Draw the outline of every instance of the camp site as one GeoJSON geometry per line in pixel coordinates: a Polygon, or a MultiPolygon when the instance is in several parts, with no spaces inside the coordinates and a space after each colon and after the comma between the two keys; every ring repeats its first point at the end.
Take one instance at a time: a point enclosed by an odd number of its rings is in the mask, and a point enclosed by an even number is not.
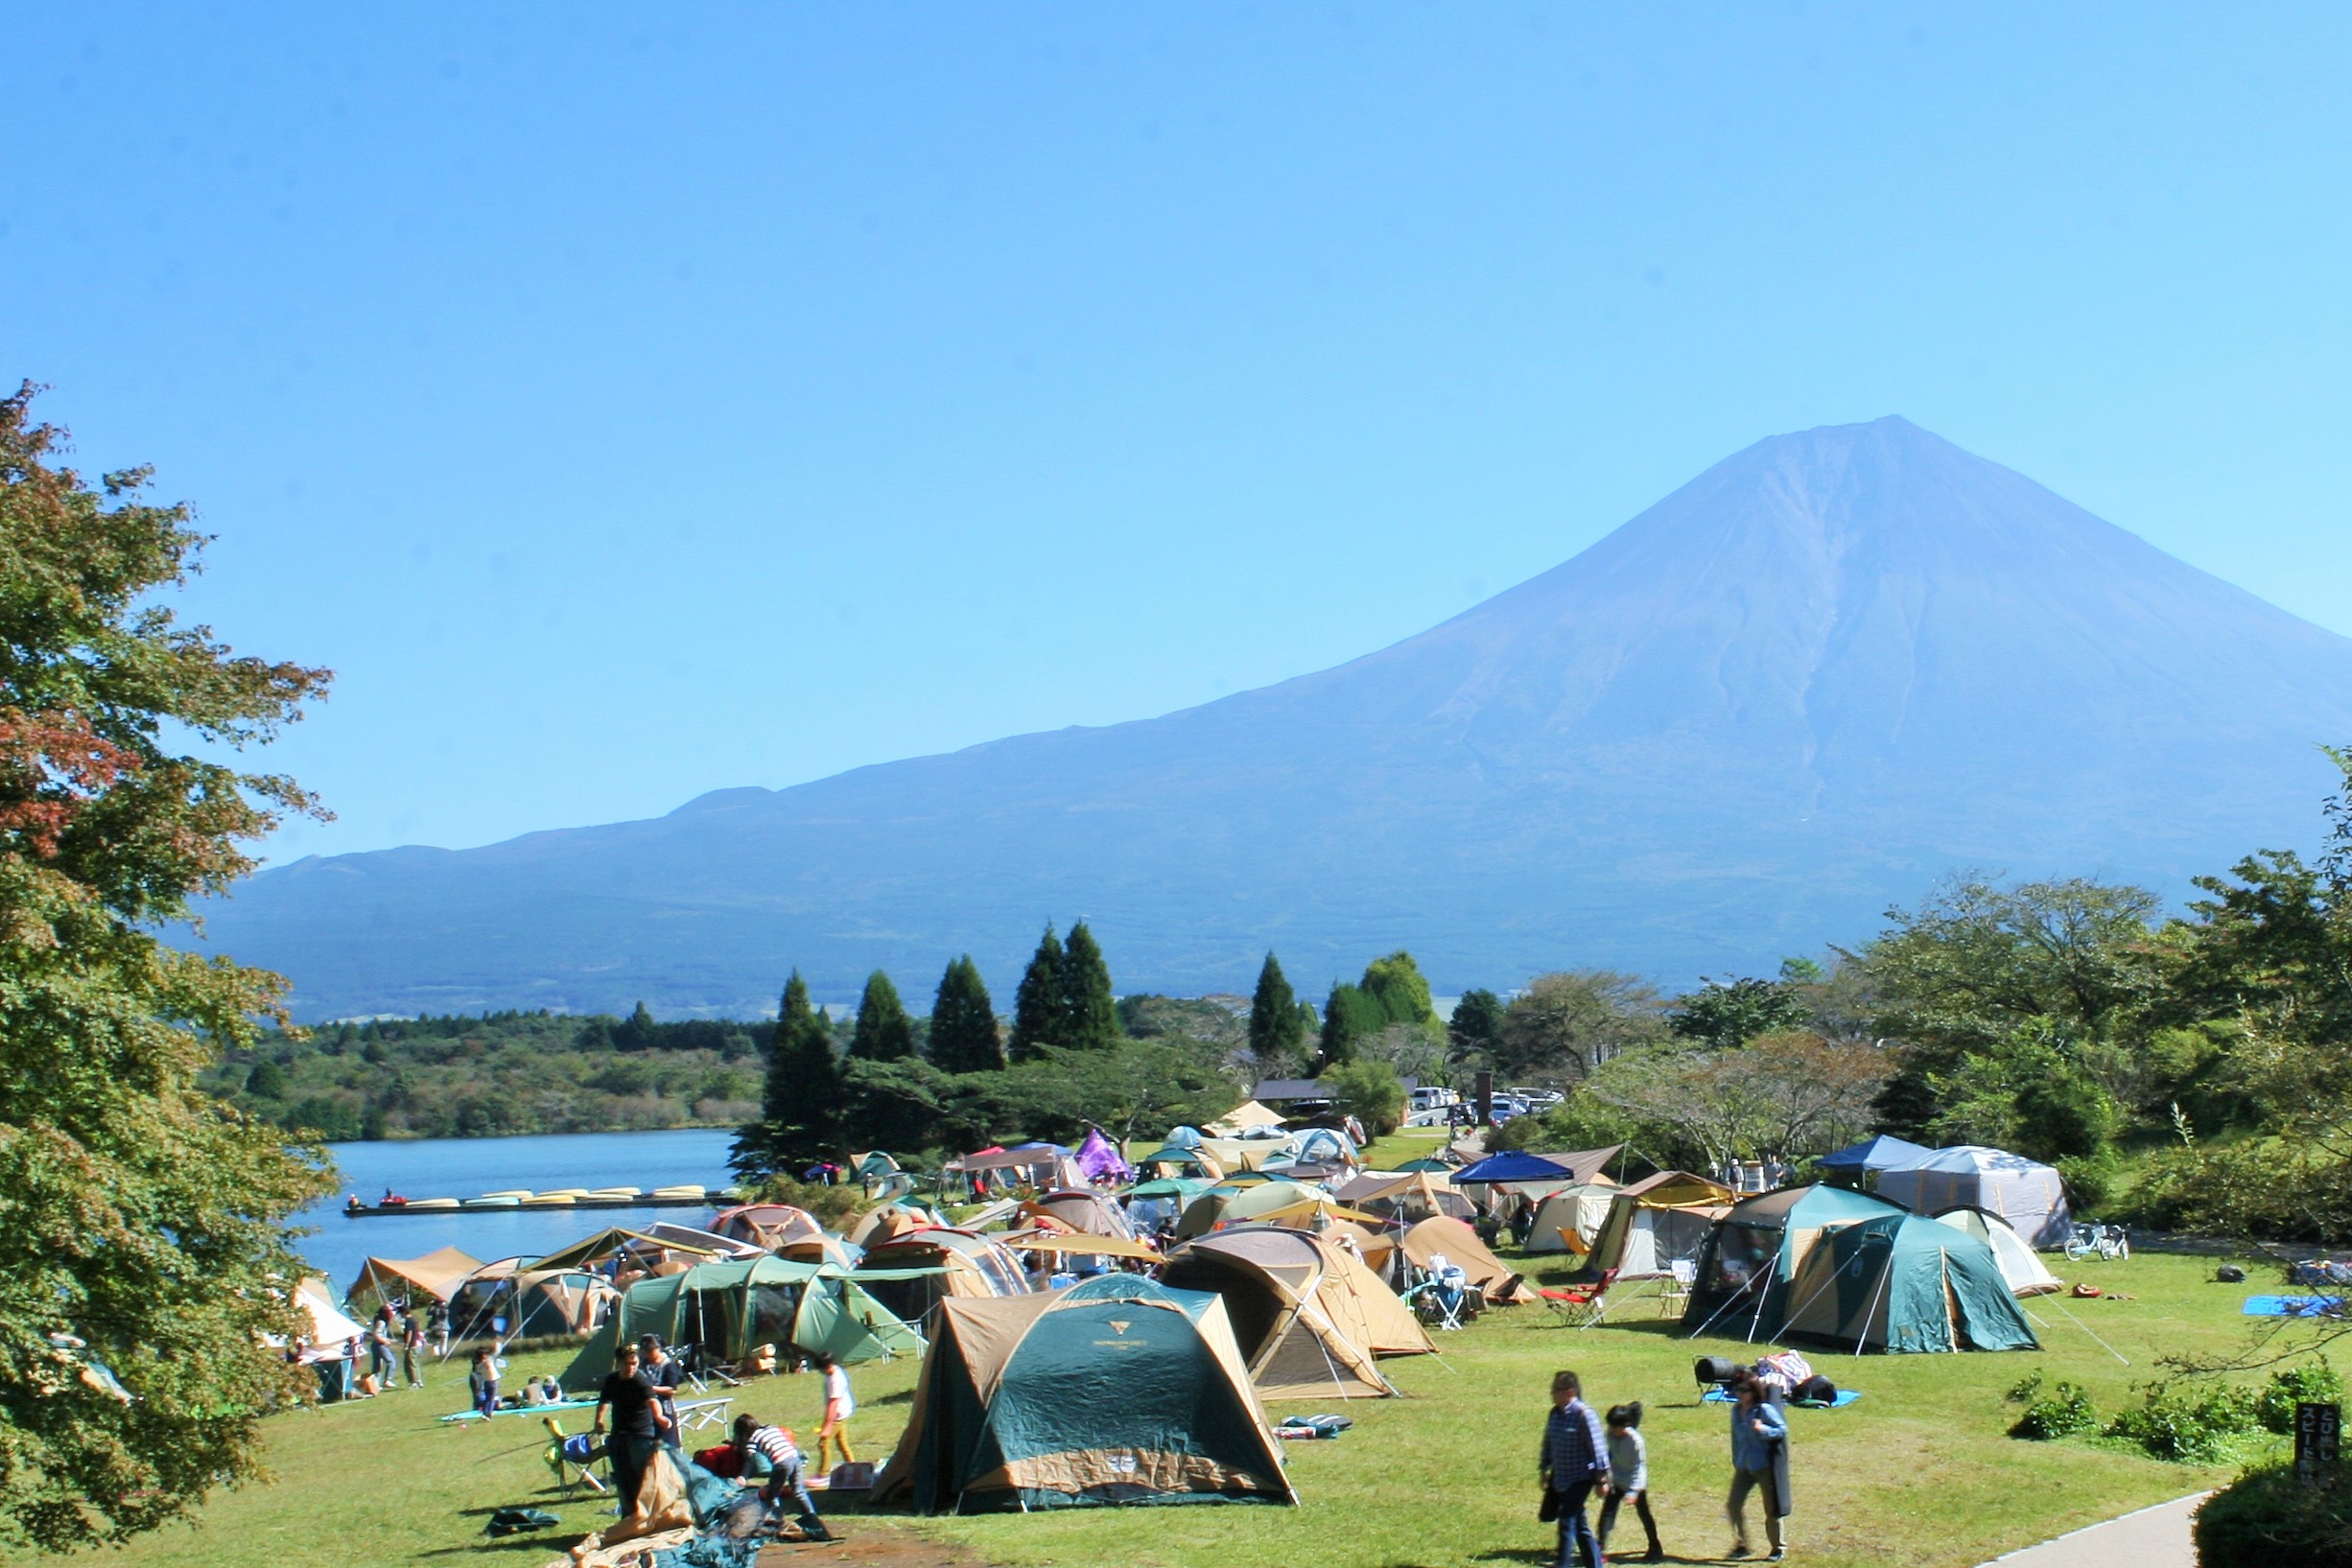
{"type": "Polygon", "coordinates": [[[1754,1170],[1652,1170],[1628,1149],[1485,1151],[1479,1133],[1403,1127],[1360,1146],[1342,1126],[1286,1129],[1239,1106],[1261,1135],[1222,1150],[1209,1128],[1096,1145],[1083,1169],[1075,1143],[995,1146],[924,1166],[876,1150],[841,1163],[837,1224],[782,1201],[720,1202],[701,1222],[604,1228],[542,1256],[477,1260],[457,1249],[366,1259],[349,1280],[302,1283],[315,1396],[267,1423],[276,1481],[223,1496],[200,1527],[131,1545],[129,1561],[268,1562],[328,1494],[349,1551],[386,1561],[489,1553],[497,1559],[672,1568],[785,1562],[1276,1564],[1538,1560],[1550,1530],[1531,1517],[1532,1460],[1553,1372],[1574,1369],[1596,1405],[1641,1401],[1651,1486],[1670,1560],[1719,1560],[1726,1376],[1734,1368],[1777,1369],[1799,1508],[1786,1523],[1805,1560],[1967,1564],[2214,1485],[2223,1468],[2110,1441],[2038,1442],[2017,1438],[2019,1386],[2072,1386],[2103,1407],[2129,1408],[2172,1356],[2235,1346],[2249,1288],[2219,1282],[2213,1248],[2074,1257],[2030,1238],[2077,1233],[2042,1166],[1980,1147],[1942,1152],[1881,1138],[1824,1154],[1764,1191],[1754,1170]],[[759,1506],[734,1441],[738,1415],[788,1429],[806,1451],[821,1419],[823,1356],[854,1380],[856,1457],[808,1473],[819,1531],[759,1506]],[[670,1349],[680,1430],[623,1510],[593,1417],[619,1351],[650,1336],[670,1349]],[[440,1306],[451,1339],[416,1391],[360,1372],[370,1314],[440,1306]],[[468,1409],[472,1354],[486,1348],[501,1364],[501,1404],[468,1409]],[[1215,1163],[1217,1178],[1162,1176],[1173,1149],[1215,1163]]]}

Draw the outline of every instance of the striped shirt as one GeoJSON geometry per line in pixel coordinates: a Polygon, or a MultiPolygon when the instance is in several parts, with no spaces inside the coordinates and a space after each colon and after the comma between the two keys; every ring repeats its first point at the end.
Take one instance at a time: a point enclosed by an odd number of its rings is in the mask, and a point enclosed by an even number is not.
{"type": "Polygon", "coordinates": [[[1602,1424],[1597,1413],[1579,1397],[1553,1411],[1546,1423],[1541,1462],[1550,1476],[1553,1489],[1564,1489],[1578,1482],[1598,1481],[1609,1476],[1609,1465],[1602,1424]]]}
{"type": "Polygon", "coordinates": [[[803,1457],[790,1433],[786,1429],[771,1425],[756,1428],[747,1440],[747,1447],[766,1459],[774,1471],[780,1472],[803,1463],[803,1457]]]}

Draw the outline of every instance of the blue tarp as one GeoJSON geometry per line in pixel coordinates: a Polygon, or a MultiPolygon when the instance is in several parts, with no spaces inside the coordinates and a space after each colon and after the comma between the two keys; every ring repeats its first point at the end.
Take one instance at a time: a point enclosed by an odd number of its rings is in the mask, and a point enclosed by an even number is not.
{"type": "Polygon", "coordinates": [[[1562,1165],[1537,1155],[1514,1151],[1489,1157],[1455,1173],[1453,1179],[1457,1184],[1465,1182],[1517,1182],[1568,1180],[1575,1174],[1562,1165]]]}
{"type": "Polygon", "coordinates": [[[1816,1163],[1823,1169],[1882,1171],[1917,1168],[1937,1152],[1889,1135],[1881,1135],[1819,1158],[1816,1163]]]}

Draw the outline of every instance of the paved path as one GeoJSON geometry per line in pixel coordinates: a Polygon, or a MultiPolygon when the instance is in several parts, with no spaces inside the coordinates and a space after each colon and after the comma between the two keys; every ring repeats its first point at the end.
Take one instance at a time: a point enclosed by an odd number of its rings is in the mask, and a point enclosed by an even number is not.
{"type": "Polygon", "coordinates": [[[2209,1493],[2200,1493],[2133,1512],[1994,1559],[2005,1568],[2196,1568],[2196,1555],[2192,1539],[2191,1515],[2209,1493]]]}

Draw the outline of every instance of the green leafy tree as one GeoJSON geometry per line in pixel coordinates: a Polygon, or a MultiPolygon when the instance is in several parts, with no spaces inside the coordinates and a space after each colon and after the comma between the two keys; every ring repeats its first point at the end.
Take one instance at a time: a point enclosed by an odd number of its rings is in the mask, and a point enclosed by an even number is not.
{"type": "Polygon", "coordinates": [[[1066,1020],[1062,1039],[1068,1045],[1084,1049],[1103,1048],[1122,1038],[1112,984],[1103,955],[1085,921],[1074,922],[1063,951],[1061,962],[1060,998],[1066,1020]]]}
{"type": "Polygon", "coordinates": [[[885,972],[878,969],[869,975],[861,998],[849,1053],[854,1058],[869,1061],[888,1061],[915,1056],[914,1027],[893,984],[885,972]]]}
{"type": "Polygon", "coordinates": [[[741,1129],[731,1159],[738,1174],[751,1180],[777,1173],[793,1174],[816,1162],[838,1156],[846,1147],[844,1074],[830,1027],[811,1006],[806,983],[796,969],[788,977],[782,998],[763,1088],[761,1120],[741,1129]]]}
{"type": "Polygon", "coordinates": [[[255,863],[243,848],[312,801],[292,783],[176,750],[192,739],[216,757],[267,741],[327,687],[326,671],[234,655],[205,628],[181,626],[162,599],[194,571],[202,543],[185,508],[144,502],[145,469],[107,474],[95,488],[53,460],[63,433],[30,419],[31,386],[0,403],[0,1547],[63,1551],[123,1540],[186,1514],[212,1489],[261,1474],[260,1416],[299,1393],[290,1369],[260,1337],[299,1331],[287,1285],[309,1271],[288,1246],[285,1221],[328,1184],[321,1153],[202,1092],[197,1078],[228,1049],[250,1051],[283,987],[275,975],[164,947],[153,932],[189,916],[192,898],[224,892],[255,863]]]}
{"type": "Polygon", "coordinates": [[[1489,1054],[1496,1071],[1507,1080],[1568,1084],[1586,1076],[1617,1054],[1662,1038],[1661,1001],[1655,989],[1637,977],[1605,970],[1541,974],[1506,1008],[1489,1054]]]}
{"type": "Polygon", "coordinates": [[[1447,1024],[1447,1035],[1451,1054],[1455,1059],[1464,1061],[1490,1057],[1500,1035],[1506,1006],[1499,995],[1490,989],[1471,989],[1461,996],[1447,1024]]]}
{"type": "Polygon", "coordinates": [[[989,1127],[1000,1141],[1034,1136],[1072,1142],[1094,1125],[1121,1139],[1158,1133],[1177,1123],[1198,1124],[1233,1108],[1243,1088],[1225,1067],[1225,1051],[1213,1045],[1179,1037],[1158,1037],[1150,1040],[1118,1041],[1103,1048],[1050,1048],[1034,1060],[1016,1064],[1001,1074],[971,1075],[963,1112],[989,1127]]]}
{"type": "Polygon", "coordinates": [[[1249,1047],[1259,1062],[1296,1059],[1303,1047],[1305,1026],[1296,996],[1274,953],[1268,950],[1253,996],[1249,1020],[1249,1047]]]}
{"type": "Polygon", "coordinates": [[[989,994],[975,961],[967,953],[948,965],[935,996],[929,1035],[930,1060],[935,1066],[950,1074],[1000,1070],[1006,1064],[1006,1055],[989,994]]]}
{"type": "Polygon", "coordinates": [[[1804,1002],[1781,982],[1743,976],[1728,981],[1705,980],[1700,990],[1681,997],[1674,1005],[1668,1021],[1674,1035],[1720,1049],[1738,1047],[1760,1036],[1802,1027],[1808,1021],[1804,1002]]]}
{"type": "Polygon", "coordinates": [[[912,1056],[878,1060],[854,1057],[845,1065],[843,1127],[848,1145],[853,1150],[881,1149],[902,1154],[931,1149],[946,1141],[964,1145],[971,1127],[961,1113],[961,1098],[970,1076],[946,1073],[934,1065],[912,1056]]]}
{"type": "Polygon", "coordinates": [[[1388,1022],[1410,1024],[1436,1023],[1430,989],[1410,953],[1400,949],[1370,963],[1356,988],[1378,1003],[1388,1022]]]}
{"type": "Polygon", "coordinates": [[[1008,1055],[1016,1063],[1036,1060],[1047,1049],[1070,1044],[1065,989],[1066,964],[1065,949],[1053,926],[1049,922],[1017,989],[1008,1055]]]}
{"type": "Polygon", "coordinates": [[[1335,981],[1324,1006],[1320,1046],[1324,1065],[1328,1066],[1351,1060],[1359,1044],[1385,1030],[1390,1020],[1382,1004],[1356,986],[1335,981]]]}
{"type": "Polygon", "coordinates": [[[1396,1069],[1385,1061],[1362,1060],[1342,1063],[1326,1070],[1319,1081],[1331,1095],[1336,1110],[1355,1116],[1372,1136],[1381,1136],[1394,1130],[1402,1119],[1407,1096],[1405,1088],[1396,1069]]]}
{"type": "Polygon", "coordinates": [[[254,1065],[247,1077],[246,1087],[247,1093],[256,1099],[279,1101],[284,1100],[288,1088],[288,1080],[284,1069],[273,1060],[264,1058],[254,1065]]]}

